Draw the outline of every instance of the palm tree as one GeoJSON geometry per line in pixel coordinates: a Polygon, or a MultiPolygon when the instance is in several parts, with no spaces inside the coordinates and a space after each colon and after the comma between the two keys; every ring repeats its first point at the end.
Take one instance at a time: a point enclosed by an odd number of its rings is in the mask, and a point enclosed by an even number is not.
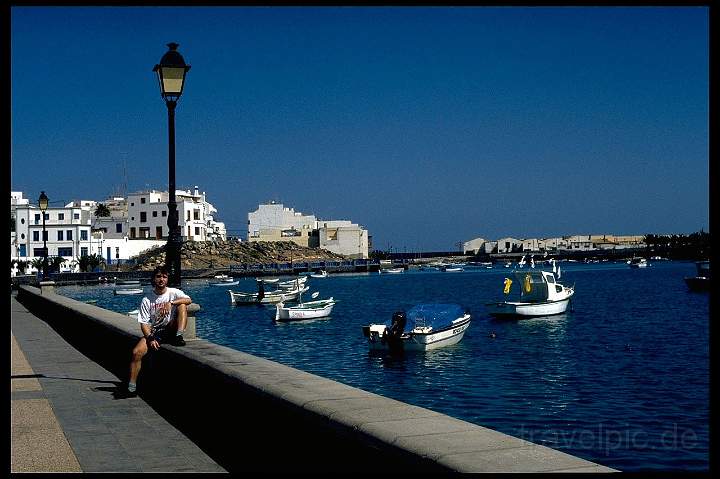
{"type": "Polygon", "coordinates": [[[96,217],[110,217],[111,213],[109,209],[106,205],[102,203],[98,203],[96,207],[95,213],[94,213],[96,217]]]}
{"type": "Polygon", "coordinates": [[[87,255],[83,256],[76,260],[78,264],[81,271],[84,272],[88,271],[92,271],[100,265],[106,263],[103,257],[95,253],[88,256],[87,255]]]}

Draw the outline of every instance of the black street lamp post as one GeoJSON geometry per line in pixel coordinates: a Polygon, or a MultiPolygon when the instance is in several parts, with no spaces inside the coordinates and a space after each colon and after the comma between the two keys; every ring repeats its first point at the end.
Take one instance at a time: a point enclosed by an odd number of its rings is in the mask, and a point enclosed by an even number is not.
{"type": "Polygon", "coordinates": [[[41,191],[38,203],[40,209],[42,214],[43,226],[43,272],[42,277],[44,281],[48,279],[47,271],[48,265],[48,252],[46,243],[47,237],[46,229],[45,224],[45,211],[47,210],[49,201],[44,191],[41,191]]]}
{"type": "Polygon", "coordinates": [[[183,57],[177,50],[178,43],[168,43],[169,50],[164,54],[159,63],[153,69],[157,74],[162,96],[168,108],[169,154],[169,180],[168,187],[169,193],[167,225],[169,230],[168,241],[166,247],[166,266],[169,271],[168,285],[173,286],[179,286],[181,269],[180,258],[180,251],[182,243],[177,207],[175,189],[175,109],[177,102],[183,91],[185,76],[191,66],[185,64],[183,57]]]}

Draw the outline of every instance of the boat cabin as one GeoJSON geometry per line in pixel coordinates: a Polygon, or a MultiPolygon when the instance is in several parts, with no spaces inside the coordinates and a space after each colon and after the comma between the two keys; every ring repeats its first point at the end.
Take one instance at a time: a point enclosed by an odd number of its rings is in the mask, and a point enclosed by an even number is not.
{"type": "Polygon", "coordinates": [[[563,287],[556,282],[553,272],[539,271],[526,271],[515,271],[514,275],[521,292],[521,300],[525,302],[542,302],[562,299],[566,295],[562,295],[563,287]]]}

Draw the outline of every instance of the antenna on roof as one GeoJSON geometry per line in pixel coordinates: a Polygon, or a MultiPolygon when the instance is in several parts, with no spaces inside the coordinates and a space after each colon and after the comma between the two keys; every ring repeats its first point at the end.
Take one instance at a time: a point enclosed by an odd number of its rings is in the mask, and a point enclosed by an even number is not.
{"type": "Polygon", "coordinates": [[[123,152],[122,173],[122,180],[120,195],[121,197],[126,198],[127,196],[127,177],[126,160],[125,155],[123,152]]]}

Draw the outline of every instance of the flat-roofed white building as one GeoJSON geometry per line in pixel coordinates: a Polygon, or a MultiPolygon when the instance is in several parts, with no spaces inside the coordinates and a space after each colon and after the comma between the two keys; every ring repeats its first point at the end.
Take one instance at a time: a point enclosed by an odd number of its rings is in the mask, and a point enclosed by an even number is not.
{"type": "Polygon", "coordinates": [[[293,208],[286,207],[281,203],[271,202],[260,204],[256,211],[248,213],[248,241],[252,242],[263,241],[291,241],[301,246],[310,247],[317,246],[317,218],[313,215],[305,215],[293,208]]]}
{"type": "Polygon", "coordinates": [[[15,207],[15,239],[11,247],[11,258],[18,260],[31,261],[35,258],[44,257],[43,238],[48,247],[47,256],[59,256],[71,261],[83,254],[89,254],[90,250],[91,226],[90,207],[82,206],[48,207],[45,213],[45,228],[43,236],[43,213],[36,205],[20,204],[15,207]]]}
{"type": "Polygon", "coordinates": [[[523,245],[521,240],[510,237],[497,240],[497,253],[511,253],[517,249],[521,250],[523,245]]]}
{"type": "MultiPolygon", "coordinates": [[[[185,241],[195,241],[222,240],[226,239],[226,231],[224,223],[216,222],[213,215],[218,211],[212,204],[207,202],[205,192],[200,193],[196,186],[194,191],[187,190],[176,190],[176,200],[181,237],[185,241]]],[[[128,226],[130,239],[144,239],[167,240],[169,233],[167,222],[169,194],[165,191],[150,190],[135,193],[128,195],[128,226]]]]}
{"type": "Polygon", "coordinates": [[[329,220],[331,221],[319,220],[318,227],[319,247],[331,252],[344,255],[350,258],[357,259],[367,259],[369,256],[369,247],[368,232],[359,225],[346,220],[329,220]]]}
{"type": "Polygon", "coordinates": [[[481,252],[485,252],[483,246],[487,241],[486,239],[480,237],[467,241],[463,243],[463,254],[477,254],[481,252]]]}
{"type": "Polygon", "coordinates": [[[367,230],[361,226],[348,220],[319,220],[313,215],[306,215],[282,204],[273,201],[260,205],[256,211],[248,213],[248,241],[252,242],[263,241],[291,241],[301,246],[310,247],[319,247],[335,253],[358,259],[365,259],[369,257],[369,236],[367,230]]]}
{"type": "Polygon", "coordinates": [[[522,245],[522,249],[523,251],[532,252],[536,252],[540,251],[538,239],[534,238],[526,238],[521,241],[522,245]]]}
{"type": "Polygon", "coordinates": [[[102,231],[104,239],[122,239],[128,236],[129,232],[128,217],[128,204],[126,199],[122,197],[113,197],[105,200],[94,205],[93,210],[93,231],[102,231]],[[110,213],[110,216],[99,217],[95,214],[100,203],[105,205],[110,213]]]}

